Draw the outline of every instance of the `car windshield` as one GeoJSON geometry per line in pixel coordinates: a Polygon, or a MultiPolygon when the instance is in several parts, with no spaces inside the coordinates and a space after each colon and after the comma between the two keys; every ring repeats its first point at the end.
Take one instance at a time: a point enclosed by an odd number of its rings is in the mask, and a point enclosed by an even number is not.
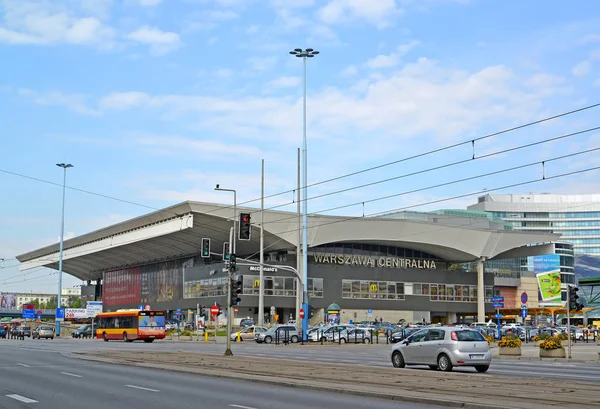
{"type": "Polygon", "coordinates": [[[456,333],[458,341],[485,341],[485,339],[481,333],[477,331],[457,331],[456,333]]]}

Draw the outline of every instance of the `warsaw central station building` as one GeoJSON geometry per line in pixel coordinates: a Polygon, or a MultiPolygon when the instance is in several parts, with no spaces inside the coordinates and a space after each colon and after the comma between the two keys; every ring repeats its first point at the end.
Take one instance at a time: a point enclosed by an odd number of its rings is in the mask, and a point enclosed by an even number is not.
{"type": "MultiPolygon", "coordinates": [[[[312,323],[323,321],[325,311],[332,302],[340,305],[341,322],[381,319],[393,322],[400,320],[449,323],[487,320],[494,312],[490,298],[500,292],[506,278],[484,267],[499,261],[554,253],[558,234],[513,231],[500,220],[472,212],[456,214],[403,212],[375,218],[316,215],[308,215],[308,281],[309,303],[313,309],[312,323]]],[[[63,271],[87,282],[81,293],[103,301],[105,311],[149,305],[154,309],[167,310],[170,316],[177,308],[195,311],[198,305],[208,307],[217,303],[226,307],[227,275],[222,255],[224,242],[228,242],[234,216],[233,206],[189,201],[64,241],[63,271]],[[203,258],[200,254],[202,237],[211,239],[211,258],[203,258]]],[[[299,301],[298,281],[288,267],[297,268],[299,216],[294,212],[264,211],[262,221],[260,209],[238,207],[238,212],[251,212],[251,241],[236,241],[237,266],[243,282],[242,300],[236,310],[236,318],[268,316],[273,309],[281,322],[296,318],[299,301]],[[263,282],[265,311],[259,311],[259,260],[261,223],[263,228],[264,250],[263,282]]],[[[43,267],[58,269],[59,245],[55,244],[18,256],[22,270],[43,267]]],[[[525,288],[517,276],[507,294],[517,295],[525,288]]]]}

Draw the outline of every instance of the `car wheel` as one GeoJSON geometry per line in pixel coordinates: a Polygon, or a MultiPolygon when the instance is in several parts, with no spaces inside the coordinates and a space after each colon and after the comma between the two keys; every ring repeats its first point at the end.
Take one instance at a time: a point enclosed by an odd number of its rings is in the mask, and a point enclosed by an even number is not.
{"type": "Polygon", "coordinates": [[[400,351],[395,351],[392,356],[392,363],[395,368],[404,368],[406,365],[403,357],[400,351]]]}
{"type": "Polygon", "coordinates": [[[104,332],[102,335],[103,340],[106,342],[108,342],[107,334],[104,332]]]}
{"type": "Polygon", "coordinates": [[[487,365],[479,365],[475,366],[476,371],[482,373],[486,372],[489,368],[489,366],[487,365]]]}
{"type": "Polygon", "coordinates": [[[291,338],[291,342],[293,343],[297,343],[299,342],[299,338],[296,336],[292,336],[291,338]]]}
{"type": "Polygon", "coordinates": [[[372,343],[370,342],[372,341],[368,338],[364,338],[363,341],[363,343],[368,344],[372,343]]]}
{"type": "Polygon", "coordinates": [[[264,339],[264,341],[267,345],[268,344],[272,343],[272,337],[268,336],[267,335],[264,339]]]}
{"type": "Polygon", "coordinates": [[[345,344],[346,343],[346,339],[344,338],[340,338],[340,343],[345,344]]]}
{"type": "Polygon", "coordinates": [[[438,358],[438,366],[440,370],[445,371],[451,371],[453,366],[449,358],[446,354],[440,354],[438,358]]]}
{"type": "Polygon", "coordinates": [[[429,368],[432,370],[437,370],[439,369],[438,366],[434,365],[429,365],[429,368]]]}

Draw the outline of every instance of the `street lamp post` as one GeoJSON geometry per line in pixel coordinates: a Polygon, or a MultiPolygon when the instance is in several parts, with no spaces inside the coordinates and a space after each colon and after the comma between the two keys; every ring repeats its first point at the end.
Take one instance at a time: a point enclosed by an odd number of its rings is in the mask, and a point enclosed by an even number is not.
{"type": "MultiPolygon", "coordinates": [[[[226,342],[227,344],[224,356],[232,356],[231,345],[231,334],[232,330],[233,312],[231,294],[231,288],[233,277],[233,271],[229,267],[228,272],[227,317],[226,342]]],[[[231,239],[232,243],[230,243],[230,254],[236,254],[236,248],[237,234],[236,230],[237,212],[237,205],[236,190],[220,188],[220,184],[216,184],[215,190],[233,192],[234,202],[233,233],[231,239]]]]}
{"type": "MultiPolygon", "coordinates": [[[[59,251],[59,271],[58,284],[57,305],[57,309],[61,308],[62,284],[63,258],[64,227],[65,202],[66,190],[66,181],[67,169],[74,166],[70,164],[60,163],[56,166],[63,168],[63,194],[62,201],[61,224],[61,229],[59,251]]],[[[60,321],[56,320],[56,336],[59,337],[60,335],[60,321]]]]}
{"type": "MultiPolygon", "coordinates": [[[[303,146],[302,151],[303,155],[302,160],[303,164],[302,175],[302,190],[303,194],[302,201],[302,271],[303,293],[303,308],[305,312],[308,311],[308,273],[307,240],[307,148],[307,139],[306,135],[307,121],[306,115],[307,95],[307,74],[306,63],[308,58],[312,58],[320,53],[311,48],[302,49],[297,48],[289,52],[290,54],[303,59],[303,146]]],[[[309,314],[305,313],[302,319],[302,335],[305,340],[308,328],[309,314]]]]}

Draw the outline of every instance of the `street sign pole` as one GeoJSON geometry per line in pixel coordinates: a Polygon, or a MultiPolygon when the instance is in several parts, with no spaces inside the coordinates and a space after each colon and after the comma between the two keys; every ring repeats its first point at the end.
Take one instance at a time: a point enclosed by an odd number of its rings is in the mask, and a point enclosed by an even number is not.
{"type": "Polygon", "coordinates": [[[500,323],[501,317],[499,310],[499,308],[496,309],[497,327],[497,337],[500,341],[501,337],[501,321],[500,323]]]}
{"type": "MultiPolygon", "coordinates": [[[[231,288],[233,277],[233,270],[230,263],[230,268],[228,269],[227,300],[227,322],[226,333],[227,343],[226,350],[224,354],[226,356],[232,356],[233,354],[231,350],[231,337],[233,316],[232,309],[232,305],[231,288]]],[[[234,220],[234,226],[230,230],[230,243],[233,243],[232,250],[233,248],[232,254],[235,254],[235,242],[236,238],[234,237],[235,233],[235,218],[234,220]]],[[[216,331],[215,333],[215,340],[216,338],[216,331]]]]}

